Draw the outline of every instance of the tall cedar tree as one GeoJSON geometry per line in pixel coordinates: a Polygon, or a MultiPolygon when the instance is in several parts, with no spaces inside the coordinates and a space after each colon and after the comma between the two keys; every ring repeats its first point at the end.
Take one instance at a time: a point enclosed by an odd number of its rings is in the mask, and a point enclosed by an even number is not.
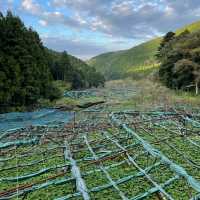
{"type": "Polygon", "coordinates": [[[20,106],[24,105],[27,106],[36,103],[39,98],[48,98],[52,95],[49,93],[49,89],[52,88],[51,81],[52,79],[46,58],[46,52],[43,46],[38,34],[34,31],[31,28],[27,29],[21,20],[17,17],[12,15],[12,14],[9,10],[6,16],[0,15],[0,71],[0,105],[20,106]]]}

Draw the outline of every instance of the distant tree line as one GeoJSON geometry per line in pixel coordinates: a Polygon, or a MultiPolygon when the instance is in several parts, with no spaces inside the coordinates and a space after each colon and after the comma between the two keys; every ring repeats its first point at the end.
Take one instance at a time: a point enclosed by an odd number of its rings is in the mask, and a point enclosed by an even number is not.
{"type": "Polygon", "coordinates": [[[66,81],[71,83],[73,89],[84,88],[103,86],[105,81],[104,76],[97,72],[95,68],[88,65],[84,62],[83,61],[68,54],[65,51],[61,53],[46,49],[49,55],[50,64],[49,64],[51,72],[53,76],[54,80],[59,80],[66,81]]]}
{"type": "Polygon", "coordinates": [[[161,64],[159,71],[159,75],[161,80],[164,84],[170,88],[174,89],[191,90],[196,90],[196,93],[198,93],[198,89],[200,85],[200,31],[191,33],[187,30],[183,32],[179,36],[172,32],[167,33],[163,39],[158,50],[157,57],[161,64]]]}
{"type": "Polygon", "coordinates": [[[14,16],[9,10],[5,16],[0,11],[0,110],[6,106],[10,106],[14,107],[21,106],[27,106],[35,104],[41,98],[53,100],[61,95],[59,91],[53,84],[53,80],[61,80],[71,82],[72,88],[96,87],[104,84],[104,79],[102,75],[96,72],[94,68],[92,68],[74,57],[70,56],[65,52],[59,54],[55,52],[51,51],[44,47],[38,34],[38,33],[31,28],[27,28],[20,19],[21,18],[14,16]]]}

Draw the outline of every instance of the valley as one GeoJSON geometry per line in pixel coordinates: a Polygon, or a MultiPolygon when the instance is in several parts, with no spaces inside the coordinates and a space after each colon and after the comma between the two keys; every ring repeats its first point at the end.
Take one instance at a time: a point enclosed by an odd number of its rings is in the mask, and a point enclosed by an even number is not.
{"type": "MultiPolygon", "coordinates": [[[[157,65],[158,63],[155,56],[157,53],[158,48],[163,38],[159,37],[143,43],[139,45],[132,48],[126,50],[106,53],[97,56],[87,61],[87,63],[94,67],[100,72],[104,74],[107,79],[117,79],[121,78],[125,76],[138,67],[143,67],[151,65],[157,65]]],[[[186,30],[190,31],[191,33],[200,30],[200,21],[198,21],[193,23],[179,29],[175,31],[176,35],[179,35],[186,30]]]]}
{"type": "MultiPolygon", "coordinates": [[[[84,1],[84,7],[81,1],[49,1],[44,5],[40,0],[22,1],[22,6],[12,5],[13,1],[8,1],[10,10],[0,12],[0,168],[0,200],[121,200],[200,200],[200,93],[200,20],[187,25],[188,19],[178,24],[187,24],[181,28],[175,24],[173,13],[177,5],[172,9],[172,2],[164,8],[155,2],[143,6],[144,0],[139,8],[130,10],[132,1],[112,1],[108,11],[102,2],[106,3],[109,1],[84,1]],[[165,32],[167,28],[161,26],[160,33],[149,20],[151,11],[155,11],[156,4],[159,17],[163,11],[165,15],[158,20],[166,20],[166,26],[170,22],[176,30],[165,32]],[[141,40],[145,42],[126,50],[119,50],[122,44],[127,44],[134,38],[135,42],[141,40]],[[131,27],[124,27],[123,19],[129,19],[132,23],[131,27]],[[88,17],[93,14],[104,14],[106,19],[101,16],[88,17]],[[131,31],[123,36],[122,23],[125,30],[131,31]],[[133,22],[137,15],[141,16],[141,20],[133,22]],[[90,7],[98,3],[97,7],[91,11],[90,7]],[[84,16],[79,13],[82,4],[84,16]],[[111,46],[114,52],[106,52],[111,46]],[[75,52],[76,57],[66,51],[75,52]],[[15,12],[11,6],[18,6],[15,12]],[[117,20],[119,27],[113,26],[117,20]],[[32,25],[37,28],[37,32],[33,30],[32,25]],[[24,8],[31,13],[23,12],[24,8]],[[19,17],[14,15],[20,11],[19,17]],[[97,55],[100,51],[105,53],[97,55]],[[131,12],[135,13],[131,18],[131,12]],[[154,39],[147,41],[149,37],[154,39]],[[88,59],[84,61],[79,58],[88,59]],[[137,9],[142,11],[137,13],[137,9]]],[[[187,9],[189,5],[188,0],[182,8],[187,9]]],[[[200,16],[193,11],[191,15],[200,16]]],[[[5,3],[0,1],[0,6],[5,3]]]]}

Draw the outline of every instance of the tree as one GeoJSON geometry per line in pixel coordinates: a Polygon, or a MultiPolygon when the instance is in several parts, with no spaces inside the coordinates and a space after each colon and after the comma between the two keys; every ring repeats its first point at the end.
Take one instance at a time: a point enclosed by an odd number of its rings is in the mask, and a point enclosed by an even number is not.
{"type": "Polygon", "coordinates": [[[55,80],[60,80],[64,81],[69,82],[71,83],[72,89],[86,88],[91,87],[97,87],[101,85],[104,85],[105,80],[103,76],[98,72],[96,72],[95,68],[91,67],[81,60],[70,55],[66,52],[58,53],[47,49],[48,56],[50,61],[50,66],[52,74],[55,80]]]}
{"type": "Polygon", "coordinates": [[[17,106],[28,106],[37,103],[37,100],[41,98],[48,98],[49,92],[49,88],[52,87],[52,78],[46,58],[46,52],[44,47],[40,39],[38,34],[31,28],[26,28],[20,18],[15,16],[9,11],[8,11],[6,16],[4,16],[0,13],[0,76],[0,105],[17,106]]]}
{"type": "Polygon", "coordinates": [[[174,39],[175,35],[175,33],[173,32],[168,32],[164,37],[161,43],[160,44],[159,49],[158,47],[158,51],[156,55],[156,56],[159,61],[162,61],[163,57],[166,55],[166,51],[167,49],[166,45],[168,45],[170,41],[174,39]]]}
{"type": "Polygon", "coordinates": [[[197,95],[200,81],[200,47],[199,49],[200,41],[200,31],[193,33],[188,32],[187,30],[177,36],[173,36],[173,40],[165,40],[167,41],[163,47],[161,51],[162,55],[161,63],[159,71],[160,80],[167,86],[174,89],[181,89],[183,90],[187,88],[191,90],[195,88],[196,93],[197,95]]]}
{"type": "Polygon", "coordinates": [[[72,80],[73,68],[72,70],[71,64],[69,60],[69,59],[68,55],[66,51],[64,51],[61,55],[59,66],[62,78],[63,81],[67,81],[71,82],[72,80]]]}
{"type": "Polygon", "coordinates": [[[173,72],[176,77],[176,84],[177,88],[181,89],[185,89],[187,87],[191,85],[191,83],[192,83],[196,82],[198,78],[196,77],[199,77],[195,75],[196,71],[197,67],[198,69],[198,64],[193,62],[193,61],[186,59],[181,59],[176,62],[173,70],[174,70],[173,72]]]}

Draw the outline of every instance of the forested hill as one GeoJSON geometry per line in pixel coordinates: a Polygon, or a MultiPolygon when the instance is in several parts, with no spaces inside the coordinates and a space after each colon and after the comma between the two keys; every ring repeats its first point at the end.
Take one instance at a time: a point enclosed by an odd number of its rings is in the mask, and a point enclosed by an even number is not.
{"type": "Polygon", "coordinates": [[[97,72],[95,68],[90,66],[83,61],[71,55],[67,54],[67,52],[62,52],[62,53],[51,50],[46,48],[46,51],[48,55],[49,64],[50,70],[54,80],[59,80],[66,81],[71,83],[73,89],[84,88],[97,87],[100,85],[104,85],[104,80],[105,82],[103,75],[100,74],[102,73],[97,72]]]}
{"type": "MultiPolygon", "coordinates": [[[[87,62],[92,66],[93,66],[100,72],[104,74],[107,79],[117,79],[123,77],[124,74],[127,74],[127,71],[130,71],[136,67],[143,66],[153,65],[157,62],[155,56],[158,48],[162,39],[163,38],[156,38],[154,39],[149,41],[141,44],[130,49],[121,51],[111,52],[102,54],[91,59],[87,62]]],[[[175,34],[179,34],[182,32],[187,29],[191,32],[192,32],[196,31],[200,29],[200,21],[193,23],[182,28],[177,30],[175,34]]]]}
{"type": "Polygon", "coordinates": [[[43,44],[37,32],[32,29],[26,27],[19,17],[14,16],[9,10],[5,16],[0,12],[0,89],[0,112],[5,111],[5,108],[11,107],[15,110],[22,107],[31,106],[37,104],[40,99],[48,99],[52,101],[60,96],[61,94],[54,83],[55,80],[59,80],[71,83],[72,88],[82,88],[102,85],[104,82],[104,78],[100,73],[96,72],[95,68],[89,66],[82,61],[74,57],[69,55],[65,52],[59,53],[49,50],[43,46],[43,44]]]}
{"type": "MultiPolygon", "coordinates": [[[[82,66],[86,66],[89,67],[89,65],[87,63],[80,59],[72,55],[68,54],[68,59],[69,57],[70,64],[74,65],[73,66],[78,68],[82,66]]],[[[46,49],[46,50],[50,57],[51,55],[54,60],[59,60],[61,57],[63,52],[58,52],[54,50],[47,48],[46,49]]]]}

